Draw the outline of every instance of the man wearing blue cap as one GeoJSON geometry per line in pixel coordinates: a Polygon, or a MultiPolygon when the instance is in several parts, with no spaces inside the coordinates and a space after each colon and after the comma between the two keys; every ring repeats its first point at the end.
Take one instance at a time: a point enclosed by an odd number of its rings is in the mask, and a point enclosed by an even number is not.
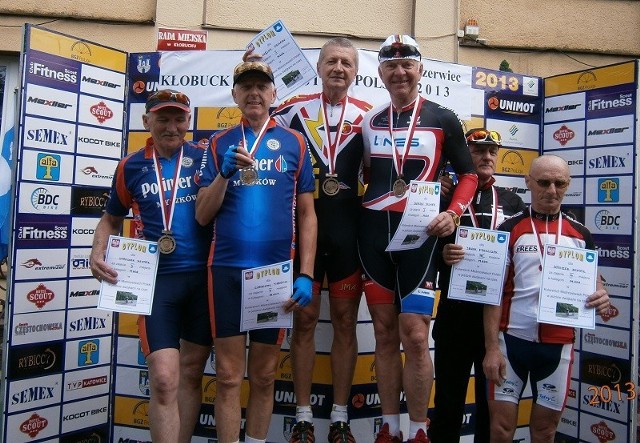
{"type": "Polygon", "coordinates": [[[429,352],[428,339],[435,294],[438,255],[441,249],[440,238],[450,235],[459,223],[460,217],[470,202],[476,189],[477,179],[460,122],[452,111],[420,96],[418,86],[423,69],[418,43],[411,37],[406,35],[393,35],[388,37],[379,50],[379,75],[389,92],[391,101],[368,112],[363,125],[365,178],[369,178],[364,198],[359,237],[359,252],[365,276],[364,289],[373,322],[376,341],[375,357],[377,382],[384,424],[376,436],[376,442],[401,442],[399,394],[404,387],[410,422],[409,442],[427,442],[427,411],[433,379],[433,366],[429,352]],[[398,227],[407,202],[407,188],[411,180],[434,182],[448,160],[460,179],[446,210],[438,214],[427,228],[428,239],[422,246],[409,250],[389,252],[384,251],[398,227]],[[405,355],[404,366],[400,352],[401,344],[405,355]]]}
{"type": "Polygon", "coordinates": [[[109,236],[118,234],[126,215],[132,210],[136,237],[157,242],[160,254],[151,316],[140,316],[138,323],[141,346],[149,369],[150,386],[149,423],[152,441],[161,443],[190,442],[201,404],[202,376],[211,345],[206,286],[206,260],[211,236],[209,230],[198,225],[194,217],[196,195],[199,189],[195,181],[205,149],[184,139],[191,122],[190,100],[184,93],[172,90],[159,90],[148,97],[143,118],[143,125],[151,134],[146,146],[122,159],[117,166],[105,212],[96,228],[91,255],[91,272],[96,279],[113,284],[117,283],[118,273],[104,261],[109,236]]]}

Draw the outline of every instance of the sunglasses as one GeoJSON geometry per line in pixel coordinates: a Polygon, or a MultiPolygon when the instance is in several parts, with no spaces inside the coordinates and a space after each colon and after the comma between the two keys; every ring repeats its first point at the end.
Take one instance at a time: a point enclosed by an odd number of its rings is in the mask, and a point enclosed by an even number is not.
{"type": "Polygon", "coordinates": [[[556,189],[563,189],[568,187],[569,185],[569,181],[557,180],[539,179],[535,179],[531,177],[537,184],[539,186],[543,188],[549,188],[552,184],[554,185],[556,189]]]}
{"type": "Polygon", "coordinates": [[[466,139],[469,142],[490,142],[501,143],[501,136],[497,131],[477,130],[467,136],[466,139]]]}
{"type": "Polygon", "coordinates": [[[396,45],[386,46],[380,49],[378,56],[378,61],[397,58],[399,59],[408,58],[420,58],[421,56],[420,52],[414,47],[409,45],[402,45],[398,44],[396,45]]]}
{"type": "Polygon", "coordinates": [[[167,90],[161,90],[156,92],[149,97],[147,101],[157,100],[162,101],[171,101],[183,104],[190,107],[190,100],[186,94],[179,92],[175,92],[167,90]]]}

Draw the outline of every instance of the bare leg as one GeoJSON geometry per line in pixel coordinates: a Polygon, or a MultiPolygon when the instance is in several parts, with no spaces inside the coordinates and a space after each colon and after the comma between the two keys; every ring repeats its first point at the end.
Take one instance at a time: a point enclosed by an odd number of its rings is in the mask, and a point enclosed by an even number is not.
{"type": "Polygon", "coordinates": [[[178,402],[178,389],[180,369],[179,364],[179,350],[174,348],[168,348],[155,351],[147,356],[147,363],[149,370],[150,386],[149,418],[152,441],[159,443],[174,443],[178,441],[180,422],[178,402]]]}
{"type": "Polygon", "coordinates": [[[422,314],[402,313],[399,318],[401,340],[405,354],[405,363],[403,373],[403,379],[407,401],[407,407],[411,421],[426,423],[428,403],[433,382],[433,365],[430,357],[428,340],[430,321],[431,317],[422,314]]]}
{"type": "Polygon", "coordinates": [[[249,350],[249,357],[248,372],[250,391],[246,414],[246,434],[257,439],[265,439],[267,435],[271,419],[274,400],[274,383],[280,350],[280,345],[270,345],[261,343],[251,342],[249,350]]]}
{"type": "Polygon", "coordinates": [[[228,443],[238,441],[241,423],[241,406],[240,401],[241,387],[245,372],[246,346],[246,335],[214,339],[216,354],[216,389],[215,412],[217,436],[220,443],[228,443]]]}
{"type": "Polygon", "coordinates": [[[334,333],[331,351],[331,361],[334,403],[340,405],[347,405],[350,395],[357,357],[358,348],[356,331],[358,310],[360,302],[360,297],[353,298],[337,297],[330,297],[330,303],[331,319],[334,333]]]}
{"type": "Polygon", "coordinates": [[[490,419],[490,439],[491,443],[512,443],[517,423],[518,405],[510,402],[493,400],[488,400],[490,419]]]}
{"type": "Polygon", "coordinates": [[[180,422],[179,443],[189,443],[191,439],[202,401],[202,382],[204,367],[211,351],[210,346],[202,346],[183,340],[182,339],[180,353],[180,374],[178,396],[180,422]]]}
{"type": "Polygon", "coordinates": [[[296,396],[296,402],[298,406],[309,406],[311,391],[313,372],[315,361],[315,330],[318,319],[321,299],[320,295],[314,295],[311,304],[301,310],[294,313],[294,321],[291,347],[292,367],[294,387],[294,391],[296,396]]]}
{"type": "Polygon", "coordinates": [[[376,342],[375,355],[376,374],[378,391],[381,403],[382,414],[388,415],[399,414],[400,393],[402,386],[402,362],[400,350],[400,340],[398,328],[398,315],[396,306],[392,304],[376,304],[368,306],[372,317],[376,342]]]}

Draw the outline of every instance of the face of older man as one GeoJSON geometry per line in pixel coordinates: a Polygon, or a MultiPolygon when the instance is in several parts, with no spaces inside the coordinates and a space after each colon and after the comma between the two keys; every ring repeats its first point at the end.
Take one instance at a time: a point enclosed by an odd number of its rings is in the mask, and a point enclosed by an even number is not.
{"type": "Polygon", "coordinates": [[[420,80],[423,68],[422,63],[412,59],[391,59],[381,63],[378,69],[380,77],[387,89],[395,105],[406,106],[418,95],[418,84],[420,80]]]}
{"type": "Polygon", "coordinates": [[[275,102],[276,94],[274,85],[265,75],[258,73],[249,73],[242,77],[242,80],[235,85],[232,90],[232,95],[236,104],[237,104],[243,115],[246,118],[251,122],[262,122],[268,118],[270,106],[275,102]]]}
{"type": "Polygon", "coordinates": [[[344,47],[336,45],[331,45],[324,48],[317,65],[318,73],[322,81],[323,90],[327,96],[340,99],[346,95],[349,87],[354,80],[357,72],[357,56],[355,48],[344,47]]]}
{"type": "Polygon", "coordinates": [[[531,191],[531,204],[533,209],[537,212],[545,214],[555,214],[559,212],[562,201],[570,182],[570,175],[568,165],[562,158],[551,155],[536,158],[532,163],[529,174],[525,176],[525,181],[527,186],[531,191]]]}
{"type": "Polygon", "coordinates": [[[156,147],[161,155],[169,154],[180,148],[190,125],[191,114],[181,109],[173,107],[167,107],[143,115],[143,126],[150,132],[156,147]]]}

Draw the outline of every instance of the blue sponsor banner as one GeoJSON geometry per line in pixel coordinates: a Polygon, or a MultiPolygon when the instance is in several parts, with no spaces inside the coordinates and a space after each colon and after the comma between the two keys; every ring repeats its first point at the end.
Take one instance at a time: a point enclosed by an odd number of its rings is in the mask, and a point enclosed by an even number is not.
{"type": "Polygon", "coordinates": [[[593,233],[594,242],[598,251],[599,259],[599,266],[603,266],[627,268],[632,268],[633,264],[633,237],[624,235],[600,235],[593,233]]]}
{"type": "Polygon", "coordinates": [[[70,216],[65,216],[21,214],[16,217],[16,246],[19,248],[38,248],[42,249],[55,248],[68,248],[70,245],[70,216]]]}
{"type": "Polygon", "coordinates": [[[604,89],[599,89],[587,92],[586,104],[587,110],[587,118],[599,118],[608,117],[631,114],[635,113],[636,99],[636,92],[633,85],[619,85],[621,86],[611,87],[604,89]]]}
{"type": "Polygon", "coordinates": [[[26,76],[26,81],[30,83],[73,92],[78,92],[79,88],[80,70],[81,64],[73,60],[67,59],[33,50],[27,53],[26,76]]]}
{"type": "Polygon", "coordinates": [[[522,95],[515,95],[501,92],[487,91],[485,94],[485,114],[487,118],[493,118],[505,120],[510,120],[540,124],[541,120],[541,115],[542,103],[538,97],[529,97],[522,95]]]}

